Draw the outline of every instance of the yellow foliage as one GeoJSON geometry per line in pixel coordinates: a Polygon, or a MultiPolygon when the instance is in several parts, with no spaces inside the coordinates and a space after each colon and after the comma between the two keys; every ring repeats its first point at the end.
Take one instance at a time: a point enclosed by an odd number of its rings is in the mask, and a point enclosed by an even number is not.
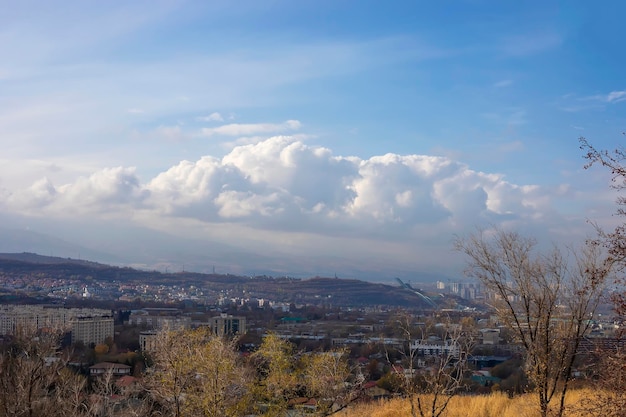
{"type": "Polygon", "coordinates": [[[102,343],[95,346],[94,350],[96,354],[100,356],[101,355],[107,354],[109,351],[109,346],[106,344],[102,343]]]}
{"type": "Polygon", "coordinates": [[[297,364],[294,358],[294,352],[292,344],[273,333],[269,333],[264,339],[260,347],[254,354],[254,359],[260,361],[258,368],[260,378],[253,388],[255,392],[255,396],[263,402],[267,408],[263,415],[270,416],[278,416],[283,415],[288,405],[288,400],[295,397],[298,386],[298,375],[295,370],[297,364]]]}
{"type": "Polygon", "coordinates": [[[238,354],[235,349],[234,342],[213,334],[207,327],[194,330],[167,331],[160,333],[158,347],[153,354],[154,366],[144,379],[152,395],[170,415],[178,417],[198,416],[219,417],[240,416],[247,405],[247,379],[246,370],[238,365],[238,354]]]}

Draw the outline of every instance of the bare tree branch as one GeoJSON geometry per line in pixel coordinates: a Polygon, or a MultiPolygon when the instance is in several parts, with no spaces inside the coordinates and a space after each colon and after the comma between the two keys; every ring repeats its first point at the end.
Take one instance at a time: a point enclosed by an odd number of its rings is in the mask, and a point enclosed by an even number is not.
{"type": "Polygon", "coordinates": [[[589,328],[590,321],[601,299],[605,282],[612,268],[611,258],[606,256],[600,245],[590,241],[581,251],[568,251],[574,259],[571,263],[557,247],[544,253],[536,251],[536,240],[515,233],[497,229],[493,230],[481,230],[466,238],[458,238],[455,243],[455,249],[465,254],[469,258],[467,273],[481,281],[491,293],[490,301],[503,321],[516,332],[518,340],[526,350],[526,371],[538,394],[542,416],[548,415],[550,404],[556,394],[559,399],[559,406],[556,415],[563,416],[565,398],[580,342],[589,328]]]}

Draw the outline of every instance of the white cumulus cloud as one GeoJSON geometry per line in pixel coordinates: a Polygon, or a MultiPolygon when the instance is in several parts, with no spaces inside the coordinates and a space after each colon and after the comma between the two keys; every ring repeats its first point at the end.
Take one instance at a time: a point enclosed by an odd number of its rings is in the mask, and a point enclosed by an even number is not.
{"type": "Polygon", "coordinates": [[[370,261],[375,254],[401,262],[433,261],[431,254],[448,249],[451,236],[473,230],[478,225],[504,224],[528,230],[546,232],[549,228],[567,230],[567,220],[554,207],[566,194],[531,184],[514,184],[506,181],[503,175],[472,170],[469,166],[447,157],[411,154],[401,155],[392,153],[365,158],[335,155],[331,149],[311,145],[291,136],[274,136],[254,144],[238,146],[222,157],[204,156],[194,161],[184,160],[146,179],[139,178],[135,168],[119,167],[103,169],[59,185],[44,177],[28,186],[8,191],[2,209],[9,213],[55,219],[103,219],[122,218],[139,226],[185,235],[193,234],[198,239],[219,234],[221,240],[231,245],[255,245],[256,250],[271,251],[272,247],[314,254],[344,253],[348,244],[353,257],[362,251],[370,261]],[[420,250],[420,255],[413,260],[410,252],[420,250]]]}
{"type": "Polygon", "coordinates": [[[129,209],[141,207],[142,201],[147,195],[135,173],[135,168],[116,167],[118,168],[107,168],[94,173],[88,177],[79,177],[75,182],[56,186],[46,178],[37,181],[31,186],[25,189],[15,191],[9,196],[7,204],[10,209],[32,214],[65,216],[76,213],[89,214],[121,211],[125,213],[129,209]]]}
{"type": "Polygon", "coordinates": [[[35,182],[31,187],[16,192],[11,196],[9,205],[27,210],[95,212],[136,209],[146,210],[170,218],[192,219],[209,223],[240,222],[254,228],[277,228],[303,232],[314,232],[336,228],[354,234],[379,233],[387,228],[397,228],[396,232],[426,225],[456,226],[473,224],[480,220],[493,221],[502,216],[517,218],[534,218],[550,204],[547,192],[538,187],[509,184],[499,175],[476,172],[465,165],[445,157],[388,154],[369,158],[335,156],[329,148],[308,145],[292,137],[276,136],[255,144],[236,147],[221,159],[205,156],[196,161],[183,161],[142,183],[133,169],[120,167],[104,169],[64,185],[56,186],[46,179],[35,182]]]}

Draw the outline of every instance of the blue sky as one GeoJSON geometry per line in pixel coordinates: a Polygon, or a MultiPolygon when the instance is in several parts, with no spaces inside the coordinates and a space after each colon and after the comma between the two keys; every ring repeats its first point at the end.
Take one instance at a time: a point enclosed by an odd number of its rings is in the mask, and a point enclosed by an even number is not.
{"type": "MultiPolygon", "coordinates": [[[[615,196],[608,188],[608,174],[599,170],[584,171],[577,138],[584,136],[601,149],[621,145],[626,101],[621,20],[626,7],[619,2],[516,2],[488,1],[394,2],[292,1],[1,2],[0,31],[0,227],[44,233],[145,267],[208,270],[217,264],[223,272],[350,276],[382,280],[397,276],[460,276],[463,261],[449,251],[452,238],[485,225],[519,229],[546,241],[572,244],[593,233],[586,220],[612,226],[615,196]]],[[[5,243],[5,250],[32,250],[27,247],[5,243]]]]}

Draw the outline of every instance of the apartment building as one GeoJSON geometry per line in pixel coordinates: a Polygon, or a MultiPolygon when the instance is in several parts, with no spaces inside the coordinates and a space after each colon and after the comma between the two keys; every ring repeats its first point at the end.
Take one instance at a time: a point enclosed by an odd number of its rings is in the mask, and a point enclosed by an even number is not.
{"type": "Polygon", "coordinates": [[[410,347],[411,351],[416,351],[419,356],[450,356],[459,359],[461,351],[458,343],[451,341],[436,341],[416,340],[411,342],[410,347]]]}
{"type": "Polygon", "coordinates": [[[143,352],[150,352],[155,350],[158,345],[158,332],[154,330],[144,331],[140,332],[139,339],[140,350],[143,352]]]}
{"type": "Polygon", "coordinates": [[[187,316],[183,316],[177,309],[142,309],[144,310],[133,311],[129,318],[129,325],[142,325],[153,329],[162,330],[179,330],[186,329],[191,327],[191,318],[187,316]]]}
{"type": "Polygon", "coordinates": [[[110,310],[85,308],[67,308],[60,306],[32,305],[0,305],[0,335],[7,335],[14,334],[18,328],[29,329],[56,328],[65,331],[71,330],[72,322],[76,317],[83,316],[90,316],[94,317],[105,316],[113,317],[110,310]]]}
{"type": "Polygon", "coordinates": [[[107,316],[89,316],[75,317],[71,323],[71,337],[72,343],[81,342],[88,346],[102,343],[109,337],[113,338],[114,334],[114,320],[112,315],[107,316]]]}
{"type": "Polygon", "coordinates": [[[246,333],[246,317],[228,315],[223,313],[219,316],[213,317],[209,319],[209,325],[214,334],[221,335],[231,335],[242,334],[246,333]]]}

